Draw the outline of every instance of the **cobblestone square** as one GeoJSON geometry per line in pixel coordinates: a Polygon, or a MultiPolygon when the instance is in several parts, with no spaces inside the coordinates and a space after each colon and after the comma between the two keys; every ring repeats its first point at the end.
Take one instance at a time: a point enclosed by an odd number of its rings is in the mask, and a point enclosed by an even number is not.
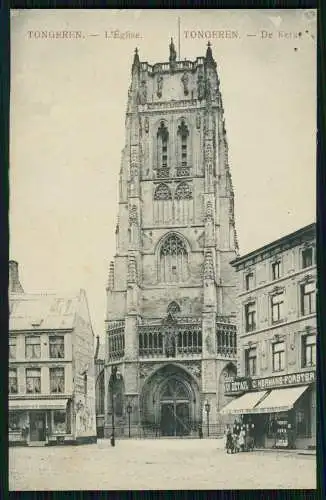
{"type": "Polygon", "coordinates": [[[178,439],[158,439],[156,440],[118,440],[114,449],[110,445],[109,440],[99,440],[97,444],[74,447],[70,446],[31,448],[9,448],[9,490],[102,490],[203,489],[296,489],[316,488],[316,457],[311,455],[301,455],[297,452],[271,451],[255,451],[251,453],[226,454],[221,439],[202,440],[178,439]]]}

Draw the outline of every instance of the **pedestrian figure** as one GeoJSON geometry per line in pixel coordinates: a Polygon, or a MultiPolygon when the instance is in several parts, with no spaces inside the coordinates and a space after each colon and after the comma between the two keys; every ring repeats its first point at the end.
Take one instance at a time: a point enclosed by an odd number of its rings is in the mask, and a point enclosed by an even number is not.
{"type": "Polygon", "coordinates": [[[239,439],[240,429],[240,425],[237,420],[235,420],[233,428],[233,450],[236,454],[239,450],[239,439]]]}
{"type": "Polygon", "coordinates": [[[199,438],[201,439],[203,438],[203,434],[202,427],[200,424],[198,428],[199,438]]]}
{"type": "Polygon", "coordinates": [[[227,453],[233,452],[233,442],[231,429],[229,425],[228,424],[225,431],[226,437],[226,449],[227,453]]]}
{"type": "Polygon", "coordinates": [[[239,437],[239,447],[242,452],[245,450],[245,438],[246,434],[244,426],[243,426],[240,432],[239,437]]]}

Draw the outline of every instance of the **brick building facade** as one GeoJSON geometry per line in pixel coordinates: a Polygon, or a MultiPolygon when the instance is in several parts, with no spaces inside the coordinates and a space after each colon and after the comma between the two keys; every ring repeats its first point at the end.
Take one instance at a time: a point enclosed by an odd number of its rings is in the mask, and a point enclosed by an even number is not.
{"type": "Polygon", "coordinates": [[[261,446],[295,446],[299,448],[316,445],[316,336],[317,332],[316,313],[316,242],[315,223],[301,229],[237,259],[232,262],[238,274],[239,287],[238,304],[238,378],[227,383],[227,394],[243,394],[224,408],[222,412],[244,417],[255,423],[257,444],[261,446]]]}
{"type": "Polygon", "coordinates": [[[154,429],[162,435],[188,435],[198,431],[209,405],[209,417],[212,425],[220,424],[219,409],[229,400],[224,394],[224,378],[235,373],[236,348],[235,305],[236,274],[229,262],[237,256],[238,249],[234,218],[234,196],[228,158],[228,148],[219,78],[209,43],[205,56],[194,60],[177,61],[174,45],[171,40],[169,61],[152,65],[140,61],[137,51],[134,56],[126,117],[126,144],[123,150],[119,182],[118,222],[116,228],[116,254],[110,267],[107,291],[105,393],[105,436],[111,435],[112,410],[114,414],[117,434],[124,434],[127,423],[126,407],[131,408],[132,429],[154,429]],[[110,390],[110,376],[113,365],[118,368],[118,379],[114,389],[110,390]]]}

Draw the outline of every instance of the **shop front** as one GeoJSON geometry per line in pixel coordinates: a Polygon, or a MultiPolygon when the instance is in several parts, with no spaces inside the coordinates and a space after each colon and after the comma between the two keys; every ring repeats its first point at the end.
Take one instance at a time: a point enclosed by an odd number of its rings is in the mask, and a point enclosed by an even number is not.
{"type": "MultiPolygon", "coordinates": [[[[245,425],[252,430],[256,447],[269,448],[313,448],[316,444],[316,399],[315,372],[311,371],[261,379],[247,379],[246,384],[247,392],[239,396],[222,409],[221,413],[232,414],[245,425]]],[[[235,379],[233,387],[239,395],[239,385],[235,379]]],[[[227,388],[229,395],[232,390],[232,383],[227,388]]]]}
{"type": "Polygon", "coordinates": [[[71,404],[70,400],[64,399],[58,400],[9,400],[9,446],[20,445],[41,446],[68,440],[72,440],[71,429],[71,404]]]}

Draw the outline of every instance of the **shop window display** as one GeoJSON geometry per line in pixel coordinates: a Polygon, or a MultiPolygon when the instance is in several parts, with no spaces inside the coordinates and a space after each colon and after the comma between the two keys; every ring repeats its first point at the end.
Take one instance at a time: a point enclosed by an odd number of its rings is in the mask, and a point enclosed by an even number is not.
{"type": "Polygon", "coordinates": [[[66,413],[67,412],[58,410],[53,412],[53,433],[55,434],[66,433],[66,413]]]}

